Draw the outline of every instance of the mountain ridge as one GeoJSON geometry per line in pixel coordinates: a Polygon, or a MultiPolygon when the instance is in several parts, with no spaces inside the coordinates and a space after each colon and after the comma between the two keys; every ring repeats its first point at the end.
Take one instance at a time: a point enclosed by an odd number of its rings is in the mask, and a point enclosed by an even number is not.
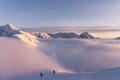
{"type": "MultiPolygon", "coordinates": [[[[64,38],[68,39],[72,38],[85,39],[94,39],[96,38],[87,32],[84,32],[80,34],[77,34],[73,32],[66,33],[66,32],[63,33],[61,32],[57,33],[53,33],[55,34],[49,33],[44,33],[46,34],[50,37],[48,38],[64,38]]],[[[42,36],[42,35],[41,34],[41,36],[42,36]]]]}
{"type": "Polygon", "coordinates": [[[77,34],[73,32],[62,32],[51,34],[53,33],[40,32],[36,31],[32,32],[33,31],[30,32],[24,31],[18,28],[12,24],[6,24],[8,25],[1,26],[0,29],[0,36],[4,36],[11,37],[9,36],[14,37],[15,37],[16,33],[17,34],[29,33],[38,38],[48,39],[53,38],[72,38],[87,39],[93,39],[96,38],[87,32],[84,32],[80,34],[77,34]]]}
{"type": "Polygon", "coordinates": [[[35,47],[37,47],[38,43],[37,45],[38,42],[37,37],[33,35],[28,32],[26,32],[22,30],[11,24],[6,24],[8,25],[0,26],[0,36],[14,38],[12,37],[22,40],[24,42],[29,44],[35,47]]]}

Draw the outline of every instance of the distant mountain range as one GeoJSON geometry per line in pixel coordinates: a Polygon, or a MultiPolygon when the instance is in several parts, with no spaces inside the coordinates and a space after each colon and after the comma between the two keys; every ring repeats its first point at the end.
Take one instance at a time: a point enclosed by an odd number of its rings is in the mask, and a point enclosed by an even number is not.
{"type": "Polygon", "coordinates": [[[17,38],[23,40],[25,42],[30,43],[35,45],[38,39],[40,38],[41,40],[41,38],[45,39],[56,38],[67,38],[65,39],[71,38],[86,39],[93,39],[96,37],[94,37],[90,34],[87,32],[85,32],[79,35],[75,33],[69,33],[71,32],[67,33],[63,33],[59,32],[61,33],[56,33],[52,34],[52,33],[38,32],[30,32],[24,31],[11,24],[6,24],[8,25],[0,26],[0,36],[9,37],[17,38]]]}
{"type": "Polygon", "coordinates": [[[94,37],[87,32],[85,32],[79,35],[75,33],[59,33],[53,34],[49,33],[48,35],[49,35],[53,38],[76,38],[83,39],[81,38],[88,39],[94,39],[96,37],[94,37]]]}
{"type": "MultiPolygon", "coordinates": [[[[96,39],[96,37],[95,37],[89,33],[88,32],[84,32],[80,34],[77,34],[73,32],[66,32],[52,33],[48,33],[35,31],[33,32],[34,31],[28,32],[29,31],[24,31],[11,24],[6,24],[8,25],[0,26],[0,36],[10,37],[14,37],[15,39],[15,37],[27,42],[28,41],[31,43],[31,42],[35,44],[36,44],[36,43],[39,38],[42,39],[40,38],[44,39],[57,38],[61,39],[60,38],[70,39],[70,38],[85,39],[96,39]],[[27,40],[23,39],[26,38],[27,40]]],[[[119,37],[115,39],[120,39],[120,37],[119,37]]]]}
{"type": "Polygon", "coordinates": [[[47,38],[45,39],[54,38],[60,38],[58,39],[63,38],[69,39],[67,38],[72,38],[85,39],[94,39],[96,38],[92,36],[92,35],[87,32],[85,32],[79,35],[75,33],[63,33],[59,32],[61,33],[56,33],[52,34],[52,33],[38,32],[29,32],[32,34],[38,37],[39,38],[47,38]]]}

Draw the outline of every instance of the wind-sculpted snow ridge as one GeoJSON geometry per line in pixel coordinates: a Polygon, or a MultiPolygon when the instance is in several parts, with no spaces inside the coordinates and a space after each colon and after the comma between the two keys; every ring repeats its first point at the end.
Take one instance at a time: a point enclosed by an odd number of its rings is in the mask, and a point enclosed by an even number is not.
{"type": "Polygon", "coordinates": [[[38,43],[37,37],[33,35],[30,34],[30,33],[23,31],[15,26],[11,24],[8,24],[4,26],[0,26],[0,36],[8,37],[12,37],[17,38],[35,47],[37,47],[38,43]]]}

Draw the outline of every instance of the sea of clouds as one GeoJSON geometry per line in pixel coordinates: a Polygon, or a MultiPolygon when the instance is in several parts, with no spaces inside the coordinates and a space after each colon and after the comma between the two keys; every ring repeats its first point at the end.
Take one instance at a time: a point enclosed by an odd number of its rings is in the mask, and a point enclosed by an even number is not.
{"type": "Polygon", "coordinates": [[[96,72],[100,70],[111,68],[120,67],[120,40],[108,39],[41,39],[40,42],[39,47],[37,48],[31,46],[18,39],[2,37],[0,37],[0,77],[3,76],[1,77],[16,75],[28,73],[40,72],[45,71],[51,71],[55,70],[61,72],[81,72],[79,73],[88,72],[96,72]]]}
{"type": "Polygon", "coordinates": [[[43,45],[39,47],[39,50],[44,52],[45,54],[54,59],[61,65],[65,68],[70,70],[74,72],[96,72],[100,70],[109,68],[120,67],[120,42],[119,40],[109,39],[51,39],[47,40],[43,39],[44,40],[40,40],[42,44],[43,45]]]}

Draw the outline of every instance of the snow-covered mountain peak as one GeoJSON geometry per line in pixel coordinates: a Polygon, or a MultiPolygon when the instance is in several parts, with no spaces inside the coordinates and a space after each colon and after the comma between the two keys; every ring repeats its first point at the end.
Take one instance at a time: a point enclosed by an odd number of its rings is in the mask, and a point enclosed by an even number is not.
{"type": "Polygon", "coordinates": [[[19,30],[19,28],[18,28],[12,24],[8,24],[4,26],[4,28],[8,28],[10,30],[19,30]]]}
{"type": "Polygon", "coordinates": [[[6,24],[8,25],[0,26],[0,35],[3,36],[9,36],[9,37],[14,35],[15,34],[20,34],[20,29],[11,24],[6,24]]]}
{"type": "Polygon", "coordinates": [[[39,33],[45,38],[50,38],[50,37],[47,33],[43,32],[39,33]]]}
{"type": "Polygon", "coordinates": [[[91,38],[95,38],[87,32],[84,32],[78,36],[80,36],[80,38],[88,38],[86,39],[91,38]]]}
{"type": "Polygon", "coordinates": [[[22,30],[11,24],[6,24],[8,25],[0,26],[0,36],[11,37],[17,38],[31,45],[36,47],[38,42],[37,38],[35,38],[37,37],[33,35],[28,32],[26,32],[22,30]]]}
{"type": "Polygon", "coordinates": [[[81,33],[84,34],[88,35],[90,33],[86,32],[81,33]]]}
{"type": "Polygon", "coordinates": [[[18,30],[20,29],[16,27],[12,24],[7,24],[8,27],[13,30],[18,30]]]}

